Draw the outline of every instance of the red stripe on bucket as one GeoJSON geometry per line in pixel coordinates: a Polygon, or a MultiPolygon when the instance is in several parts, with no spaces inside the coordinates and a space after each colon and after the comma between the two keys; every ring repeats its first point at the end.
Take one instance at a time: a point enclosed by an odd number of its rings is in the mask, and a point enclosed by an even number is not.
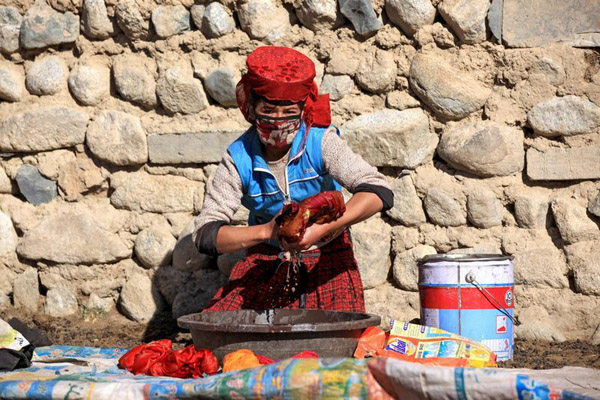
{"type": "MultiPolygon", "coordinates": [[[[436,287],[420,287],[421,307],[433,309],[458,309],[458,288],[436,287]]],[[[482,293],[478,288],[462,287],[460,291],[461,305],[460,309],[495,309],[496,305],[485,297],[490,295],[482,293]]],[[[486,287],[486,289],[499,304],[506,308],[513,308],[514,302],[513,289],[509,286],[504,287],[486,287]],[[510,304],[506,303],[508,299],[510,304]],[[506,294],[510,291],[510,294],[506,294]]]]}

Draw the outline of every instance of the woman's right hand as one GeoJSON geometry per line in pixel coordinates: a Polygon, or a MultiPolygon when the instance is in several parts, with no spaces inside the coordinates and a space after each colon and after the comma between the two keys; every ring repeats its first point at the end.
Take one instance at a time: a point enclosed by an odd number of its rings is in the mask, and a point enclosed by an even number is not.
{"type": "Polygon", "coordinates": [[[279,227],[276,221],[277,216],[267,223],[263,225],[265,232],[265,240],[276,239],[277,239],[279,227]]]}

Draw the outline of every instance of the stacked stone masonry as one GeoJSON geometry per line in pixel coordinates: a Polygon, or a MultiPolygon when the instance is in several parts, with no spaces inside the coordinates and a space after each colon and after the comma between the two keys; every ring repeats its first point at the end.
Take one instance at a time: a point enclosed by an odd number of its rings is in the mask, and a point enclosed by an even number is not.
{"type": "MultiPolygon", "coordinates": [[[[175,317],[200,310],[227,280],[233,264],[244,255],[238,253],[212,258],[198,254],[191,240],[191,229],[224,148],[249,126],[236,108],[235,86],[244,70],[244,58],[259,45],[291,46],[314,59],[321,91],[331,93],[333,120],[351,147],[387,175],[396,197],[394,208],[352,227],[368,310],[384,317],[409,320],[419,316],[417,260],[425,255],[461,252],[507,254],[515,257],[517,336],[547,340],[590,339],[600,322],[600,61],[598,28],[586,17],[600,14],[600,4],[592,2],[578,12],[575,1],[550,1],[550,7],[523,0],[374,0],[224,0],[216,2],[187,0],[7,0],[0,9],[0,308],[64,317],[88,311],[119,312],[129,319],[146,323],[158,311],[171,310],[175,317]],[[537,21],[559,21],[550,13],[570,13],[581,24],[560,29],[522,20],[536,11],[544,14],[537,21]]],[[[248,210],[240,209],[233,223],[246,224],[248,210]]]]}

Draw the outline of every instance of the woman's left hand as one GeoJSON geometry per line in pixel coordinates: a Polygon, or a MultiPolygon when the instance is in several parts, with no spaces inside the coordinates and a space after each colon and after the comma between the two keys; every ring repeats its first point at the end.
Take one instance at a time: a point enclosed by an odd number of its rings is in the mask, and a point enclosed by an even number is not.
{"type": "Polygon", "coordinates": [[[303,236],[302,240],[296,243],[289,243],[284,240],[282,240],[281,246],[286,250],[291,250],[300,251],[307,250],[320,240],[331,232],[331,224],[313,224],[307,228],[303,236]]]}

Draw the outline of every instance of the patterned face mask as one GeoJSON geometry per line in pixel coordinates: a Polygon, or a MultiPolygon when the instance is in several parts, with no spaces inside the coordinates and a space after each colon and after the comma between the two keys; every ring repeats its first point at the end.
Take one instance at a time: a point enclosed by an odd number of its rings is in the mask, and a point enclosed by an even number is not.
{"type": "Polygon", "coordinates": [[[301,118],[301,114],[289,117],[271,117],[264,115],[256,114],[255,118],[257,131],[258,129],[259,138],[264,145],[279,148],[284,147],[292,143],[296,133],[300,127],[302,121],[301,118]]]}

